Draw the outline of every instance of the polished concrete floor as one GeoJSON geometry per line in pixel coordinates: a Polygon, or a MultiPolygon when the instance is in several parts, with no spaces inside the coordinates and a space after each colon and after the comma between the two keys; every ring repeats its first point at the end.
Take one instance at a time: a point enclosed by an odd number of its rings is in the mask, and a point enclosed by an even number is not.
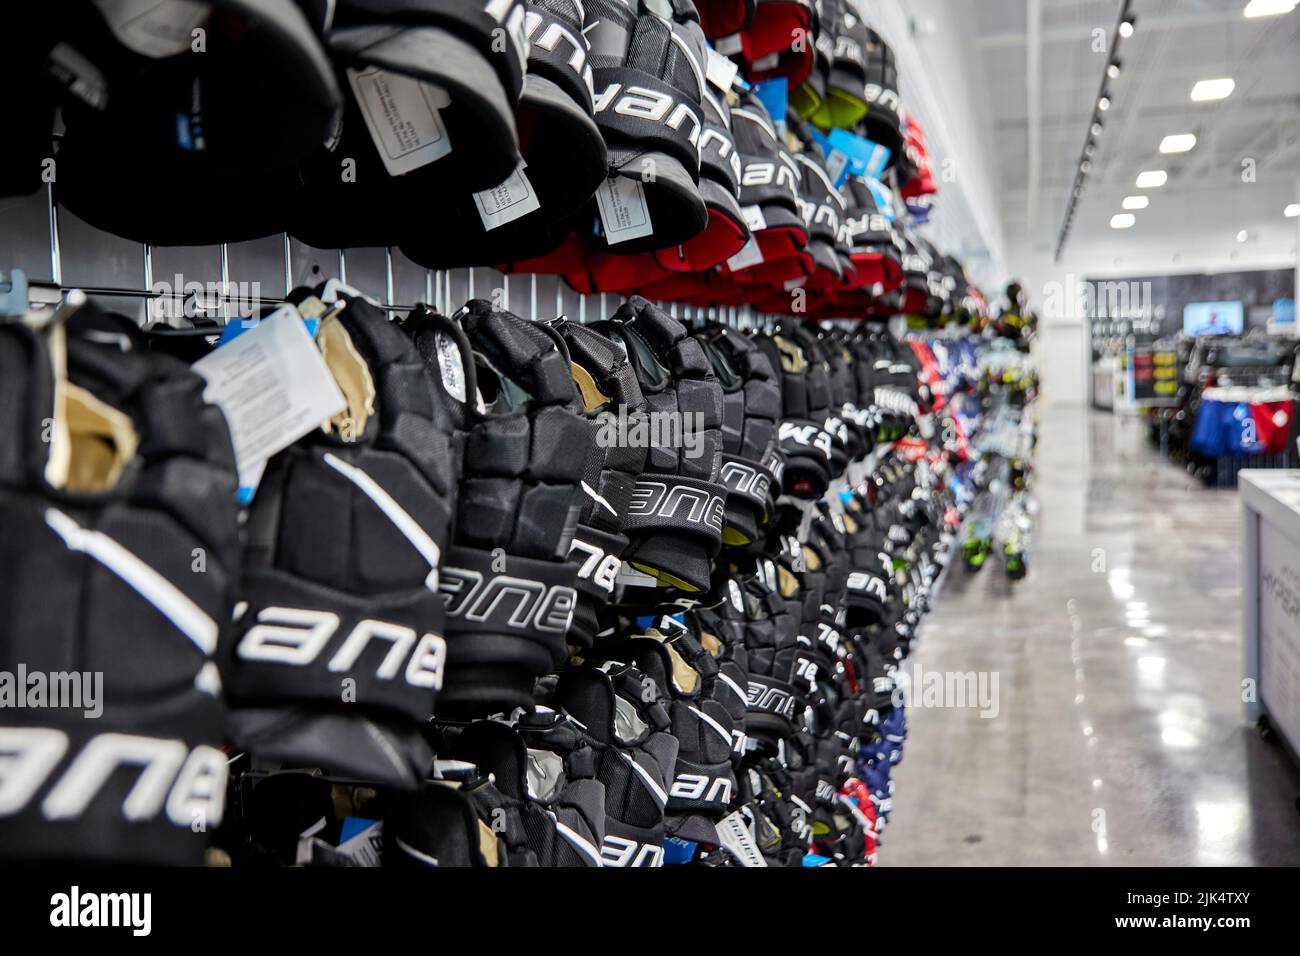
{"type": "Polygon", "coordinates": [[[894,811],[879,854],[882,865],[1211,865],[1300,864],[1300,774],[1279,748],[1262,740],[1241,714],[1240,510],[1235,491],[1207,490],[1148,449],[1137,423],[1082,408],[1042,410],[1036,490],[1040,508],[1028,579],[1012,585],[995,563],[972,577],[954,565],[911,661],[925,672],[981,672],[997,676],[997,715],[983,718],[975,707],[921,707],[914,692],[906,754],[897,770],[894,811]]]}

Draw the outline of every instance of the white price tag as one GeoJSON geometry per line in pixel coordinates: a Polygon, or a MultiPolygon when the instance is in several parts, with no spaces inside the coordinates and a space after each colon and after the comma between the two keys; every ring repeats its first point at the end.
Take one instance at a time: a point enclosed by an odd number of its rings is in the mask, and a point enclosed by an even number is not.
{"type": "Polygon", "coordinates": [[[252,328],[192,365],[207,382],[203,397],[222,409],[230,428],[241,488],[254,488],[268,459],[344,409],[346,402],[317,347],[293,306],[284,306],[252,328]]]}
{"type": "Polygon", "coordinates": [[[730,90],[734,79],[738,71],[738,65],[714,48],[707,49],[708,56],[707,73],[708,80],[724,93],[730,90]]]}
{"type": "Polygon", "coordinates": [[[540,201],[524,171],[527,164],[521,160],[515,170],[499,185],[474,194],[474,199],[486,231],[490,231],[540,208],[540,201]]]}
{"type": "Polygon", "coordinates": [[[449,97],[441,88],[400,74],[372,68],[361,71],[349,68],[347,72],[349,82],[375,146],[389,175],[402,175],[436,161],[449,154],[452,148],[439,111],[449,105],[449,97]]]}
{"type": "Polygon", "coordinates": [[[832,149],[827,160],[827,170],[832,182],[839,183],[841,174],[848,162],[848,156],[838,149],[832,149]]]}
{"type": "Polygon", "coordinates": [[[638,570],[626,562],[622,562],[616,578],[617,583],[635,586],[641,586],[652,587],[657,585],[657,580],[653,577],[638,570]]]}
{"type": "Polygon", "coordinates": [[[742,207],[742,212],[747,226],[751,232],[756,232],[767,228],[767,223],[761,209],[757,204],[742,207]]]}
{"type": "Polygon", "coordinates": [[[714,42],[714,48],[721,54],[728,56],[743,53],[742,42],[739,33],[717,38],[714,42]]]}
{"type": "Polygon", "coordinates": [[[605,179],[595,193],[607,243],[613,245],[650,235],[653,230],[643,186],[639,180],[620,176],[605,179]]]}
{"type": "Polygon", "coordinates": [[[733,273],[756,265],[764,261],[758,241],[751,237],[744,247],[727,261],[728,267],[733,273]]]}

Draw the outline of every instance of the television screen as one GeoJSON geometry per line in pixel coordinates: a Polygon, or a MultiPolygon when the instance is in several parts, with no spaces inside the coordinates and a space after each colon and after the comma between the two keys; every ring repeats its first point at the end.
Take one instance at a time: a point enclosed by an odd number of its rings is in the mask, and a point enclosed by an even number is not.
{"type": "Polygon", "coordinates": [[[1243,303],[1239,302],[1219,302],[1191,303],[1184,307],[1183,330],[1186,335],[1192,336],[1229,335],[1241,335],[1244,330],[1244,314],[1243,303]]]}

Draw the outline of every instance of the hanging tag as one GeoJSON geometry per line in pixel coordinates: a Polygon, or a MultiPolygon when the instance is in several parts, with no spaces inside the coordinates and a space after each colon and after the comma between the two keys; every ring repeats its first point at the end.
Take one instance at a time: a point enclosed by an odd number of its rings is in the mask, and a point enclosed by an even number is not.
{"type": "Polygon", "coordinates": [[[216,344],[217,349],[224,346],[237,337],[266,321],[280,317],[292,316],[301,318],[306,327],[309,334],[314,338],[319,326],[319,318],[313,317],[309,318],[291,304],[286,303],[278,307],[264,319],[256,316],[245,317],[232,320],[225,326],[216,344]]]}
{"type": "Polygon", "coordinates": [[[29,311],[30,305],[26,275],[23,270],[14,268],[8,275],[0,271],[0,316],[12,318],[22,317],[29,311]]]}
{"type": "Polygon", "coordinates": [[[760,247],[756,239],[751,236],[744,247],[727,261],[727,266],[731,271],[736,272],[757,265],[764,261],[760,247]]]}
{"type": "Polygon", "coordinates": [[[724,93],[731,89],[732,83],[738,71],[738,65],[714,48],[710,46],[707,51],[707,79],[724,93]]]}
{"type": "Polygon", "coordinates": [[[450,153],[452,148],[439,111],[449,105],[449,96],[441,88],[400,74],[372,68],[361,71],[349,68],[347,74],[349,82],[375,146],[388,173],[393,176],[399,176],[437,161],[450,153]]]}
{"type": "Polygon", "coordinates": [[[744,216],[745,222],[751,233],[763,230],[768,227],[760,206],[755,204],[742,207],[742,215],[744,216]]]}
{"type": "Polygon", "coordinates": [[[634,586],[653,587],[658,583],[655,578],[638,570],[626,562],[622,562],[616,578],[617,583],[634,586]]]}
{"type": "Polygon", "coordinates": [[[346,403],[317,346],[301,320],[283,317],[264,320],[226,345],[194,363],[193,367],[207,382],[203,397],[221,408],[226,417],[234,445],[242,499],[251,497],[267,460],[345,408],[346,403]]]}
{"type": "Polygon", "coordinates": [[[613,245],[650,235],[653,231],[643,186],[639,180],[619,176],[605,179],[595,194],[607,243],[613,245]]]}
{"type": "Polygon", "coordinates": [[[738,55],[743,52],[743,48],[740,34],[736,33],[731,35],[717,38],[714,42],[714,48],[721,54],[725,56],[738,55]]]}
{"type": "Polygon", "coordinates": [[[540,208],[540,200],[525,173],[526,163],[521,159],[515,170],[500,185],[472,194],[486,231],[491,231],[540,208]]]}

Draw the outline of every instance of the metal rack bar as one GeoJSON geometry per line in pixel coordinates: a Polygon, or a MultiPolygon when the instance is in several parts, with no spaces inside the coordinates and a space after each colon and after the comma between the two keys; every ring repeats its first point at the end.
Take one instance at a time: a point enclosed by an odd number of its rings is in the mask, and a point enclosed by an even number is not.
{"type": "MultiPolygon", "coordinates": [[[[143,287],[139,289],[111,286],[90,286],[66,283],[63,269],[59,207],[54,198],[53,184],[48,184],[46,194],[49,241],[49,280],[32,280],[31,286],[58,290],[62,296],[77,290],[91,296],[161,301],[166,299],[184,301],[186,294],[183,290],[159,291],[154,289],[153,245],[141,244],[143,287]]],[[[722,321],[737,328],[756,328],[772,319],[747,307],[706,307],[670,302],[660,304],[673,316],[688,322],[722,321]]],[[[453,269],[438,270],[426,268],[423,293],[427,304],[446,315],[453,311],[453,269]]],[[[377,306],[388,313],[409,312],[415,304],[395,303],[396,289],[393,247],[384,247],[385,265],[384,300],[377,306]]],[[[222,243],[218,246],[220,283],[219,317],[229,322],[232,281],[228,243],[222,243]]],[[[291,236],[286,232],[281,232],[282,273],[286,297],[296,284],[291,236]]],[[[588,299],[602,320],[611,314],[607,294],[602,292],[597,295],[578,295],[577,318],[582,324],[587,321],[588,299]]],[[[528,308],[532,319],[539,319],[538,276],[529,274],[528,308]]],[[[554,288],[554,316],[564,315],[564,283],[557,275],[554,288]]],[[[338,280],[348,283],[347,249],[336,249],[338,280]]],[[[466,299],[474,299],[476,292],[475,268],[465,269],[466,299]]],[[[510,275],[502,274],[503,307],[510,308],[510,275]]],[[[287,298],[263,298],[260,302],[272,306],[285,305],[287,298]]],[[[146,306],[145,320],[150,322],[160,317],[152,306],[146,306]]],[[[626,298],[618,294],[615,301],[621,305],[626,298]]]]}

